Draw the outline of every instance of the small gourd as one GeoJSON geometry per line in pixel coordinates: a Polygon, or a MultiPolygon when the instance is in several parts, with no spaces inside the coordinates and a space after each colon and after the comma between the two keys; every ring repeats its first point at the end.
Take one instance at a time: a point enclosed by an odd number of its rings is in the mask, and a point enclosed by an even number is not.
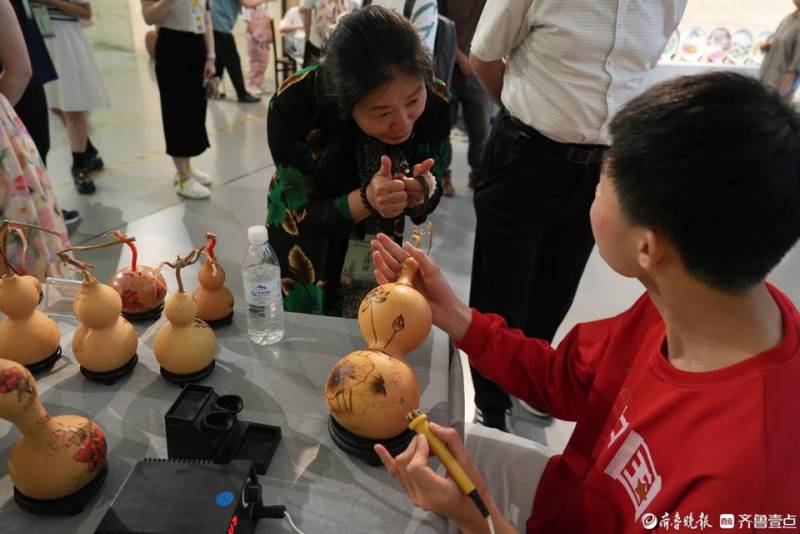
{"type": "Polygon", "coordinates": [[[358,321],[361,333],[371,349],[383,351],[395,357],[401,358],[421,345],[427,337],[431,329],[432,321],[430,306],[422,294],[413,288],[413,279],[418,269],[418,263],[410,257],[403,262],[398,281],[380,285],[368,293],[359,307],[358,321]]]}
{"type": "Polygon", "coordinates": [[[222,266],[217,260],[214,251],[217,241],[216,235],[212,233],[207,233],[206,259],[202,266],[198,275],[198,281],[200,285],[193,293],[198,309],[197,316],[213,328],[232,323],[234,300],[232,293],[224,286],[226,275],[222,266]]]}
{"type": "Polygon", "coordinates": [[[94,250],[132,241],[134,238],[118,239],[112,242],[72,247],[59,252],[58,255],[64,263],[78,268],[83,274],[83,283],[80,291],[73,304],[73,310],[80,323],[74,333],[72,343],[73,352],[83,374],[88,378],[107,383],[111,383],[132,371],[137,361],[138,336],[132,325],[120,315],[122,307],[122,301],[119,295],[113,288],[100,282],[90,272],[92,265],[76,260],[66,254],[72,251],[94,250]]]}
{"type": "Polygon", "coordinates": [[[211,328],[203,321],[197,317],[197,304],[191,294],[185,292],[181,276],[181,269],[196,262],[201,254],[202,248],[191,251],[187,256],[179,257],[174,263],[164,262],[175,270],[179,291],[168,298],[165,307],[167,322],[161,326],[155,337],[154,354],[161,367],[161,374],[169,380],[179,383],[197,380],[206,376],[212,372],[215,364],[216,338],[211,328]]]}
{"type": "Polygon", "coordinates": [[[102,485],[107,471],[107,447],[103,433],[95,423],[81,416],[69,415],[49,416],[38,399],[35,379],[26,368],[11,360],[0,359],[0,417],[13,423],[22,433],[22,437],[12,446],[8,461],[9,474],[15,490],[15,498],[19,504],[32,511],[46,512],[48,504],[58,508],[63,507],[64,498],[78,494],[82,502],[72,504],[80,506],[102,485]]]}
{"type": "Polygon", "coordinates": [[[36,309],[42,293],[41,282],[12,265],[6,254],[9,233],[16,233],[23,242],[23,266],[26,262],[27,241],[21,228],[33,228],[50,233],[55,233],[41,227],[12,221],[4,221],[0,227],[0,254],[6,271],[0,280],[0,310],[5,316],[0,322],[0,358],[11,360],[26,366],[35,372],[44,371],[52,367],[61,355],[59,328],[54,321],[36,309]]]}
{"type": "Polygon", "coordinates": [[[131,264],[117,271],[107,284],[117,291],[122,299],[122,315],[132,321],[143,321],[157,319],[160,315],[167,292],[167,284],[159,270],[148,266],[138,264],[138,252],[133,240],[116,230],[107,233],[114,235],[129,246],[131,250],[131,264]]]}
{"type": "Polygon", "coordinates": [[[331,368],[325,383],[324,396],[331,414],[338,423],[357,436],[368,439],[381,440],[392,438],[402,434],[407,427],[406,415],[419,407],[420,389],[419,384],[411,368],[404,361],[375,350],[358,350],[348,354],[342,358],[331,368]]]}

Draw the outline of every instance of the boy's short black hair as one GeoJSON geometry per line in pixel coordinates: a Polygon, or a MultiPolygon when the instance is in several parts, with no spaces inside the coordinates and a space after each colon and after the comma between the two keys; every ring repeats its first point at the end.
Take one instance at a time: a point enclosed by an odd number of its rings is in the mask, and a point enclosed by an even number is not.
{"type": "Polygon", "coordinates": [[[800,117],[777,93],[764,87],[755,79],[732,73],[717,72],[705,75],[681,77],[654,86],[627,104],[616,116],[609,127],[613,142],[607,154],[606,168],[619,196],[622,212],[631,223],[653,229],[665,235],[676,248],[690,274],[706,284],[729,293],[739,293],[762,281],[800,237],[800,117]]]}

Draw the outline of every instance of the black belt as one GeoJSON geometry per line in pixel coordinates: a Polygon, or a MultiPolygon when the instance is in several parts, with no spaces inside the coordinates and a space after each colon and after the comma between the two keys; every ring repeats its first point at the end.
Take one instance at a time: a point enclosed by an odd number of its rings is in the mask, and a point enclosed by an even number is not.
{"type": "Polygon", "coordinates": [[[604,145],[576,144],[558,142],[551,139],[542,134],[535,129],[519,120],[506,111],[504,111],[512,125],[523,132],[533,140],[545,144],[549,150],[558,155],[571,162],[585,165],[598,163],[602,162],[604,152],[608,147],[604,145]]]}

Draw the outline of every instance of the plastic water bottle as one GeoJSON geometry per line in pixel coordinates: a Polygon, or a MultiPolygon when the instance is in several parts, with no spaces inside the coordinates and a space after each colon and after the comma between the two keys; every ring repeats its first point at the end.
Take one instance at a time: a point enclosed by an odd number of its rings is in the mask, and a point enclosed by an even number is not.
{"type": "Polygon", "coordinates": [[[247,317],[248,335],[251,340],[260,345],[268,345],[276,343],[284,337],[285,324],[282,299],[281,276],[279,262],[275,253],[268,242],[268,234],[266,226],[253,226],[248,229],[248,240],[250,244],[242,262],[243,285],[248,309],[247,317]]]}

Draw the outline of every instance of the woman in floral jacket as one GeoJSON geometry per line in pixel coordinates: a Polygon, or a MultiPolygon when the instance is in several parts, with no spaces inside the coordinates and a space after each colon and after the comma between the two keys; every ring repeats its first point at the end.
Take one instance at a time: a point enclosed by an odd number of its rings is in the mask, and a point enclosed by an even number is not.
{"type": "Polygon", "coordinates": [[[287,311],[354,317],[361,298],[375,285],[368,239],[380,230],[402,240],[406,215],[419,225],[436,206],[441,195],[439,176],[445,143],[449,136],[448,91],[440,81],[434,80],[431,58],[421,44],[415,28],[401,16],[379,7],[371,7],[343,16],[332,35],[322,65],[309,67],[286,81],[269,103],[268,142],[277,171],[270,186],[267,223],[271,242],[280,259],[283,278],[284,306],[287,311]]]}

